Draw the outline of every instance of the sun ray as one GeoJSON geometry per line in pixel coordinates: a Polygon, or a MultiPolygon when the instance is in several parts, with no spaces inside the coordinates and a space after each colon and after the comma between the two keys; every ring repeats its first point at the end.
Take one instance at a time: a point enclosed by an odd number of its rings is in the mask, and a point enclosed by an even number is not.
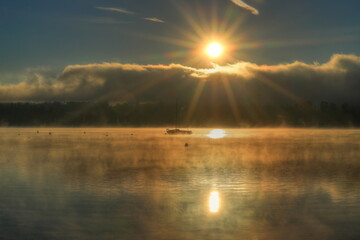
{"type": "Polygon", "coordinates": [[[218,10],[218,6],[217,1],[212,1],[211,16],[211,25],[212,29],[211,29],[213,33],[215,33],[219,31],[219,21],[218,10]]]}
{"type": "Polygon", "coordinates": [[[259,79],[262,82],[275,90],[293,100],[298,103],[302,103],[305,101],[299,97],[273,81],[272,81],[268,78],[264,76],[260,76],[259,79]]]}
{"type": "Polygon", "coordinates": [[[225,89],[229,104],[236,121],[238,124],[240,121],[240,114],[238,105],[236,100],[235,95],[232,89],[228,79],[227,80],[226,76],[223,76],[222,79],[223,84],[225,89]]]}
{"type": "Polygon", "coordinates": [[[201,36],[205,35],[206,33],[204,30],[195,18],[191,15],[192,11],[192,9],[183,5],[180,5],[179,1],[174,2],[174,3],[184,18],[191,27],[192,29],[196,34],[196,35],[201,36]]]}
{"type": "Polygon", "coordinates": [[[189,106],[188,111],[186,115],[185,123],[188,124],[189,124],[192,118],[195,111],[200,98],[206,83],[206,81],[203,81],[201,79],[198,83],[197,88],[196,86],[195,92],[189,106]]]}

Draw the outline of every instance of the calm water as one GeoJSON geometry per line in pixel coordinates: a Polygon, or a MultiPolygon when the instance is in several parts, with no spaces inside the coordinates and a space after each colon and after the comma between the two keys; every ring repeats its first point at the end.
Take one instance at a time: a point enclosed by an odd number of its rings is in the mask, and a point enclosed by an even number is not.
{"type": "Polygon", "coordinates": [[[290,239],[360,239],[360,130],[229,129],[222,131],[216,131],[209,135],[210,129],[194,129],[193,136],[169,136],[164,134],[164,129],[49,129],[39,128],[13,129],[2,128],[0,134],[0,239],[172,239],[194,239],[198,240],[225,239],[275,240],[290,239]]]}

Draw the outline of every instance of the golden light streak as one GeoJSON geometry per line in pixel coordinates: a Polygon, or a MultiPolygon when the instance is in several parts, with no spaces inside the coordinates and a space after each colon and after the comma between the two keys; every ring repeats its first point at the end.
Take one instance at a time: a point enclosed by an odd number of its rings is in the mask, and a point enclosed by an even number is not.
{"type": "Polygon", "coordinates": [[[225,90],[227,94],[226,94],[233,114],[237,122],[240,122],[240,114],[238,105],[236,100],[235,95],[233,91],[227,78],[223,77],[222,80],[222,81],[224,85],[225,90]]]}
{"type": "Polygon", "coordinates": [[[195,111],[199,100],[205,85],[205,81],[199,81],[198,85],[195,91],[195,93],[193,97],[188,111],[186,117],[185,122],[188,123],[191,119],[195,111]]]}
{"type": "Polygon", "coordinates": [[[225,131],[226,130],[220,129],[213,129],[207,136],[210,138],[214,139],[218,139],[223,138],[227,135],[225,131]]]}
{"type": "Polygon", "coordinates": [[[293,93],[268,78],[264,76],[260,76],[259,79],[260,80],[265,84],[277,91],[288,97],[293,100],[299,103],[302,103],[303,101],[303,99],[302,99],[293,93]]]}
{"type": "Polygon", "coordinates": [[[219,212],[220,205],[220,201],[219,194],[217,191],[212,191],[214,192],[211,192],[209,199],[209,210],[211,213],[215,213],[219,212]]]}

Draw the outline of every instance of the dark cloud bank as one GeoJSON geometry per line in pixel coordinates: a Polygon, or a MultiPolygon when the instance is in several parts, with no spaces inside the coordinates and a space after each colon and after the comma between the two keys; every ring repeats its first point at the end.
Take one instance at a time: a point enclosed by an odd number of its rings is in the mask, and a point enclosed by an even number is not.
{"type": "Polygon", "coordinates": [[[247,62],[241,62],[224,66],[215,65],[210,69],[198,69],[177,64],[163,65],[146,65],[111,63],[67,66],[57,77],[50,77],[45,73],[32,73],[26,81],[15,84],[0,85],[0,101],[4,102],[27,101],[131,101],[135,100],[146,101],[173,101],[177,98],[191,100],[196,96],[200,96],[199,101],[223,102],[231,99],[238,103],[281,104],[292,104],[297,102],[306,101],[320,102],[321,100],[336,102],[360,103],[360,57],[353,55],[335,55],[325,64],[308,64],[300,62],[295,62],[290,64],[270,65],[259,65],[247,62]]]}

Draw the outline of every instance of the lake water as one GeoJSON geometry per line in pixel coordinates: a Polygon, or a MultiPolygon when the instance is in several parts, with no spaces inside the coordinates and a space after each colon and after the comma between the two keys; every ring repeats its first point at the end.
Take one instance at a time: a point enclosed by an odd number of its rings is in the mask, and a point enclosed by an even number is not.
{"type": "Polygon", "coordinates": [[[228,129],[213,131],[210,135],[211,129],[193,129],[194,134],[190,136],[170,136],[164,134],[164,129],[111,129],[89,128],[85,129],[57,128],[0,128],[0,239],[134,239],[179,240],[246,239],[251,240],[360,239],[360,130],[228,129]]]}

